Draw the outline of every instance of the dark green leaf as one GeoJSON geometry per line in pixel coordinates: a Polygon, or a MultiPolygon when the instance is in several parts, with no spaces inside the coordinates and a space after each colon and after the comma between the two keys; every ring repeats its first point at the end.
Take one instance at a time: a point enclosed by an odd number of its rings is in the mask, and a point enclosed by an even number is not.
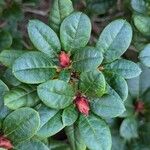
{"type": "Polygon", "coordinates": [[[129,23],[125,20],[120,19],[112,22],[107,26],[106,27],[101,34],[97,43],[97,45],[96,45],[99,50],[104,53],[104,61],[106,62],[110,62],[118,58],[126,51],[130,44],[132,39],[132,29],[129,23]]]}
{"type": "Polygon", "coordinates": [[[88,148],[94,150],[110,150],[112,145],[111,136],[109,128],[105,122],[100,118],[94,115],[90,114],[88,117],[84,116],[81,115],[79,121],[78,125],[79,131],[83,140],[88,148]]]}
{"type": "Polygon", "coordinates": [[[59,74],[59,75],[58,79],[61,80],[66,81],[64,82],[69,82],[71,76],[71,72],[68,70],[62,70],[59,74]]]}
{"type": "Polygon", "coordinates": [[[57,51],[58,53],[61,49],[60,41],[59,40],[55,32],[47,25],[38,20],[30,20],[28,26],[28,32],[30,39],[36,48],[40,51],[45,53],[49,56],[53,58],[53,57],[57,56],[57,51]]]}
{"type": "Polygon", "coordinates": [[[38,86],[38,94],[40,98],[43,102],[45,104],[49,107],[58,109],[62,109],[68,106],[72,103],[74,95],[73,87],[69,84],[68,83],[61,80],[50,80],[38,86]]]}
{"type": "Polygon", "coordinates": [[[52,62],[49,57],[45,55],[46,54],[39,52],[33,51],[24,54],[16,60],[14,64],[13,65],[12,71],[16,78],[22,82],[26,83],[35,84],[44,82],[48,80],[54,76],[55,72],[55,70],[52,62]]]}
{"type": "Polygon", "coordinates": [[[131,61],[123,59],[118,59],[120,60],[117,60],[109,64],[107,64],[104,66],[105,70],[106,71],[114,73],[120,75],[126,79],[128,79],[136,77],[140,75],[141,71],[141,70],[138,65],[131,61]]]}
{"type": "Polygon", "coordinates": [[[74,12],[66,18],[64,20],[61,25],[60,31],[60,35],[62,46],[64,50],[69,51],[76,50],[85,47],[88,42],[90,38],[91,30],[91,24],[90,20],[86,15],[81,12],[74,12]]]}
{"type": "Polygon", "coordinates": [[[81,72],[85,71],[89,71],[97,69],[97,68],[101,63],[103,59],[102,53],[93,47],[86,47],[82,49],[77,51],[74,56],[73,59],[73,64],[72,64],[74,69],[81,72]]]}
{"type": "Polygon", "coordinates": [[[13,143],[18,143],[26,140],[32,137],[36,133],[38,129],[40,124],[40,120],[39,115],[36,111],[30,108],[24,107],[26,108],[21,108],[16,110],[10,114],[6,117],[3,123],[3,129],[4,135],[10,139],[13,143]]]}
{"type": "Polygon", "coordinates": [[[64,126],[62,122],[62,116],[61,118],[62,112],[55,109],[52,109],[47,107],[43,105],[38,109],[40,110],[38,110],[40,117],[40,128],[36,135],[40,138],[44,139],[45,138],[49,137],[55,134],[64,128],[64,126]]]}
{"type": "Polygon", "coordinates": [[[73,125],[66,127],[65,130],[67,137],[71,146],[72,150],[86,150],[86,146],[83,141],[80,135],[79,130],[76,125],[73,125]]]}
{"type": "Polygon", "coordinates": [[[25,85],[21,86],[20,86],[13,89],[7,92],[4,97],[4,103],[8,108],[13,110],[17,109],[21,107],[32,107],[36,105],[39,101],[39,99],[36,92],[36,88],[31,86],[25,85]]]}
{"type": "Polygon", "coordinates": [[[60,25],[65,18],[70,14],[73,12],[73,8],[72,1],[70,0],[55,0],[54,2],[51,10],[49,20],[50,18],[50,25],[54,31],[57,31],[55,32],[59,33],[60,25]]]}
{"type": "Polygon", "coordinates": [[[64,109],[62,115],[62,121],[64,125],[65,126],[69,126],[73,124],[77,119],[78,117],[78,113],[74,105],[70,105],[70,106],[64,109]]]}
{"type": "Polygon", "coordinates": [[[103,95],[106,91],[106,84],[105,79],[103,75],[100,71],[96,70],[95,70],[91,72],[84,72],[80,75],[79,88],[81,92],[88,96],[93,97],[99,97],[103,95]]]}
{"type": "Polygon", "coordinates": [[[108,118],[113,118],[118,116],[122,114],[125,110],[125,108],[123,102],[120,98],[116,97],[113,95],[104,95],[104,96],[100,98],[94,99],[91,101],[91,110],[96,114],[101,117],[108,118]]]}
{"type": "Polygon", "coordinates": [[[8,67],[11,67],[16,59],[26,52],[27,51],[19,50],[3,50],[0,54],[0,62],[4,65],[8,67]]]}
{"type": "Polygon", "coordinates": [[[31,141],[27,141],[20,143],[16,146],[15,146],[14,150],[49,150],[49,149],[45,144],[38,140],[29,140],[31,141]]]}

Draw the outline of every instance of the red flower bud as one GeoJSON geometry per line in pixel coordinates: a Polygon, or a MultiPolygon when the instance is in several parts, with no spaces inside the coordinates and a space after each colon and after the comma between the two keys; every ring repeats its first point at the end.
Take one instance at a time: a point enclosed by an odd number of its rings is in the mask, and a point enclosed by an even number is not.
{"type": "Polygon", "coordinates": [[[83,114],[87,116],[89,115],[89,109],[90,111],[89,103],[87,99],[88,98],[86,98],[82,96],[80,96],[78,95],[75,100],[76,107],[78,108],[79,112],[81,112],[83,114]]]}
{"type": "Polygon", "coordinates": [[[68,54],[63,51],[62,51],[59,56],[59,62],[61,67],[64,68],[68,67],[70,64],[70,58],[69,54],[68,54]]]}
{"type": "Polygon", "coordinates": [[[142,101],[138,101],[135,105],[135,111],[139,113],[144,113],[144,103],[142,101]]]}
{"type": "Polygon", "coordinates": [[[0,136],[0,148],[4,148],[9,150],[13,148],[13,146],[10,140],[9,140],[5,137],[4,136],[0,136]]]}

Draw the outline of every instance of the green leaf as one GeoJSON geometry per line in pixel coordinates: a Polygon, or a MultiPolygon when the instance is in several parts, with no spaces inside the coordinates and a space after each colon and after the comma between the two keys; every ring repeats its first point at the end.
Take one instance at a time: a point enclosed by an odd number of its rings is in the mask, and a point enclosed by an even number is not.
{"type": "Polygon", "coordinates": [[[1,80],[0,81],[0,130],[1,128],[2,122],[5,117],[10,113],[9,109],[5,106],[4,105],[4,101],[3,97],[5,93],[9,91],[9,90],[6,84],[1,80]]]}
{"type": "Polygon", "coordinates": [[[3,31],[4,30],[0,31],[0,52],[2,50],[10,47],[12,43],[12,37],[9,32],[3,31]]]}
{"type": "Polygon", "coordinates": [[[138,137],[138,133],[137,128],[138,130],[138,125],[136,119],[132,117],[124,119],[122,123],[120,128],[120,132],[121,136],[127,140],[131,140],[133,138],[137,138],[138,137]]]}
{"type": "Polygon", "coordinates": [[[61,80],[66,81],[64,82],[69,82],[70,80],[71,75],[71,71],[67,70],[63,69],[65,70],[62,70],[59,74],[59,75],[58,79],[61,80]]]}
{"type": "Polygon", "coordinates": [[[73,59],[73,64],[72,64],[74,69],[81,72],[85,71],[89,71],[97,69],[98,67],[102,62],[103,58],[102,53],[95,48],[93,47],[88,47],[90,46],[86,47],[82,49],[77,51],[74,56],[73,59]]]}
{"type": "Polygon", "coordinates": [[[71,150],[70,147],[67,143],[61,141],[51,140],[50,139],[49,149],[52,150],[71,150]]]}
{"type": "Polygon", "coordinates": [[[8,68],[5,72],[3,76],[5,81],[6,81],[6,83],[13,86],[17,86],[21,84],[21,82],[13,75],[12,70],[11,68],[8,68]]]}
{"type": "Polygon", "coordinates": [[[38,140],[29,140],[31,141],[27,141],[20,143],[16,146],[15,146],[14,150],[49,150],[49,149],[45,144],[38,140]]]}
{"type": "Polygon", "coordinates": [[[43,102],[43,103],[49,107],[58,109],[62,109],[68,106],[72,103],[74,95],[75,95],[74,92],[73,87],[69,84],[68,83],[61,80],[50,80],[44,83],[39,85],[37,89],[38,90],[38,94],[40,98],[43,102]]]}
{"type": "Polygon", "coordinates": [[[0,62],[4,65],[8,67],[11,67],[15,60],[27,51],[19,50],[3,50],[0,54],[0,62]]]}
{"type": "Polygon", "coordinates": [[[106,91],[106,84],[105,79],[103,75],[100,71],[96,70],[95,70],[91,72],[84,72],[80,75],[79,88],[81,92],[88,96],[93,97],[101,97],[106,91]]]}
{"type": "Polygon", "coordinates": [[[150,67],[150,44],[147,44],[141,52],[140,51],[139,58],[140,60],[145,66],[150,67]]]}
{"type": "Polygon", "coordinates": [[[10,114],[6,117],[3,123],[3,129],[4,135],[10,139],[13,143],[18,143],[26,140],[29,139],[35,135],[38,129],[40,124],[40,120],[39,115],[36,111],[30,108],[25,107],[16,110],[10,114]]]}
{"type": "Polygon", "coordinates": [[[72,1],[70,0],[56,0],[53,2],[53,6],[52,6],[49,18],[50,25],[53,30],[57,32],[55,33],[59,33],[60,27],[60,25],[65,18],[72,13],[74,9],[73,8],[72,1]]]}
{"type": "Polygon", "coordinates": [[[65,127],[65,132],[67,136],[69,142],[71,146],[72,150],[86,150],[86,146],[83,141],[80,135],[79,130],[76,125],[73,125],[65,127]]]}
{"type": "Polygon", "coordinates": [[[91,113],[88,117],[84,116],[81,115],[79,119],[78,125],[79,131],[84,142],[89,149],[96,150],[110,150],[111,148],[112,143],[111,140],[111,136],[109,128],[105,122],[100,118],[92,114],[91,113]]]}
{"type": "Polygon", "coordinates": [[[110,62],[118,58],[126,51],[130,44],[132,39],[132,29],[129,23],[125,20],[120,19],[112,22],[103,30],[100,36],[96,46],[100,51],[104,53],[104,61],[106,62],[110,62]]]}
{"type": "Polygon", "coordinates": [[[54,109],[49,108],[43,105],[38,109],[38,110],[40,117],[40,128],[36,135],[40,138],[43,139],[51,136],[57,133],[64,128],[64,126],[62,122],[62,116],[61,118],[62,113],[61,111],[54,109]]]}
{"type": "Polygon", "coordinates": [[[91,30],[91,24],[90,20],[86,15],[81,12],[74,12],[66,18],[64,20],[61,25],[60,30],[60,37],[63,49],[67,51],[71,51],[79,49],[85,47],[88,42],[90,38],[91,30]]]}
{"type": "Polygon", "coordinates": [[[134,10],[139,13],[144,13],[142,14],[146,13],[147,7],[146,9],[146,4],[144,0],[131,0],[131,5],[134,10]]]}
{"type": "Polygon", "coordinates": [[[114,73],[120,75],[126,79],[128,79],[136,77],[140,75],[141,71],[141,70],[138,65],[131,61],[123,59],[118,59],[120,60],[117,60],[109,64],[104,65],[105,71],[114,73]]]}
{"type": "Polygon", "coordinates": [[[101,117],[106,118],[113,118],[118,116],[122,114],[125,110],[125,108],[123,102],[120,98],[116,97],[113,95],[105,95],[100,98],[94,99],[91,102],[91,110],[96,114],[101,117]]]}
{"type": "Polygon", "coordinates": [[[32,42],[37,49],[42,52],[43,52],[52,58],[57,56],[57,51],[58,53],[61,49],[60,41],[59,40],[55,32],[47,25],[38,20],[30,20],[28,26],[28,31],[29,37],[32,42]]]}
{"type": "Polygon", "coordinates": [[[10,109],[14,110],[19,108],[22,107],[32,107],[36,106],[37,103],[38,105],[39,99],[36,92],[36,88],[28,85],[22,85],[24,86],[20,86],[13,89],[7,92],[4,97],[4,102],[5,106],[6,106],[10,109]]]}
{"type": "Polygon", "coordinates": [[[13,73],[18,80],[25,83],[36,84],[44,82],[54,77],[55,71],[53,64],[49,57],[45,55],[46,54],[39,52],[33,51],[24,54],[15,61],[12,68],[13,73]]]}
{"type": "Polygon", "coordinates": [[[106,74],[107,79],[106,77],[106,79],[109,84],[119,95],[124,102],[127,98],[128,96],[128,86],[126,80],[121,76],[110,73],[111,74],[106,74]]]}
{"type": "Polygon", "coordinates": [[[73,124],[77,119],[78,117],[78,113],[74,105],[70,105],[70,106],[64,109],[62,115],[62,121],[64,125],[65,126],[69,126],[73,124]]]}
{"type": "Polygon", "coordinates": [[[141,15],[134,15],[133,20],[134,18],[134,23],[136,27],[142,34],[146,36],[150,36],[150,17],[149,16],[141,15]]]}

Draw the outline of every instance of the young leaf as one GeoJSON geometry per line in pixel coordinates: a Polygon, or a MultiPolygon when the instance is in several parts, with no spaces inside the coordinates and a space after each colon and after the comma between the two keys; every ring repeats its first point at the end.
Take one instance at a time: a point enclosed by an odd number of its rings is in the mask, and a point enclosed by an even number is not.
{"type": "Polygon", "coordinates": [[[85,47],[88,42],[90,38],[91,30],[91,24],[90,20],[86,15],[81,12],[74,12],[66,18],[64,20],[61,25],[60,30],[60,37],[63,49],[66,51],[70,51],[77,50],[81,48],[85,47]]]}
{"type": "Polygon", "coordinates": [[[15,61],[12,68],[13,73],[17,79],[21,81],[22,82],[26,83],[35,84],[41,83],[46,81],[53,77],[55,73],[55,70],[52,62],[49,57],[45,55],[46,54],[39,52],[33,51],[24,54],[15,61]]]}
{"type": "Polygon", "coordinates": [[[11,67],[15,60],[27,51],[19,50],[3,50],[0,54],[0,62],[4,65],[8,67],[11,67]]]}
{"type": "Polygon", "coordinates": [[[17,143],[22,142],[28,139],[35,135],[38,129],[40,124],[40,120],[39,115],[36,111],[30,108],[26,107],[24,107],[16,110],[10,114],[6,117],[3,123],[3,129],[4,135],[10,139],[13,143],[17,143]]]}
{"type": "Polygon", "coordinates": [[[81,137],[88,148],[94,150],[110,150],[112,145],[111,136],[109,128],[105,122],[100,118],[92,114],[91,113],[88,117],[84,116],[81,115],[79,119],[78,125],[79,131],[81,135],[81,137]]]}
{"type": "Polygon", "coordinates": [[[150,44],[149,44],[147,45],[146,45],[142,51],[140,53],[139,58],[140,60],[145,66],[150,67],[150,44]]]}
{"type": "Polygon", "coordinates": [[[74,56],[73,59],[73,64],[72,64],[74,69],[81,72],[94,70],[97,69],[97,68],[101,63],[103,59],[103,57],[102,53],[95,48],[93,47],[88,47],[90,46],[86,47],[82,49],[77,51],[74,56]]]}
{"type": "Polygon", "coordinates": [[[64,125],[65,126],[69,126],[73,124],[77,119],[78,117],[78,113],[74,105],[70,105],[70,106],[64,109],[62,115],[62,121],[64,125]]]}
{"type": "Polygon", "coordinates": [[[71,146],[72,150],[86,150],[86,146],[83,141],[80,135],[79,130],[76,125],[73,125],[65,127],[65,132],[67,136],[69,142],[71,146]]]}
{"type": "Polygon", "coordinates": [[[59,74],[59,75],[58,79],[61,80],[66,81],[64,82],[69,82],[71,75],[71,71],[67,70],[62,70],[59,74]]]}
{"type": "Polygon", "coordinates": [[[74,93],[73,87],[69,84],[68,83],[61,80],[50,80],[38,86],[37,91],[38,89],[38,94],[40,98],[43,102],[43,103],[49,107],[57,109],[62,109],[70,105],[72,102],[75,94],[74,93]]]}
{"type": "Polygon", "coordinates": [[[109,64],[104,65],[105,71],[111,72],[116,74],[120,75],[126,79],[134,78],[135,77],[140,75],[141,71],[141,70],[138,65],[131,61],[123,59],[118,59],[120,60],[117,60],[109,64]]]}
{"type": "Polygon", "coordinates": [[[51,28],[57,33],[59,33],[60,25],[65,18],[73,12],[73,8],[72,1],[70,0],[55,0],[53,3],[53,5],[50,13],[49,20],[51,28]]]}
{"type": "Polygon", "coordinates": [[[49,150],[49,149],[45,144],[38,140],[29,140],[31,141],[27,141],[17,144],[17,147],[16,145],[14,149],[17,150],[32,150],[34,147],[34,150],[49,150]]]}
{"type": "Polygon", "coordinates": [[[30,20],[28,26],[28,32],[30,39],[34,45],[39,51],[43,52],[52,58],[56,56],[57,56],[57,51],[58,53],[61,49],[61,47],[60,42],[55,32],[47,25],[38,20],[30,20]]]}
{"type": "Polygon", "coordinates": [[[89,72],[84,72],[80,75],[79,88],[81,92],[88,96],[93,97],[101,97],[106,91],[106,84],[105,79],[103,75],[100,71],[96,70],[89,72]]]}
{"type": "Polygon", "coordinates": [[[105,62],[109,62],[113,61],[118,58],[126,51],[130,44],[132,39],[132,29],[129,23],[125,20],[120,19],[112,22],[104,29],[100,36],[96,46],[100,51],[104,53],[104,60],[105,62]]]}
{"type": "Polygon", "coordinates": [[[131,138],[137,138],[138,136],[138,130],[137,132],[138,127],[137,120],[136,122],[135,118],[132,117],[131,119],[131,117],[129,118],[124,119],[122,123],[120,128],[120,132],[121,136],[125,138],[127,140],[131,140],[131,138]]]}
{"type": "Polygon", "coordinates": [[[13,110],[17,109],[21,107],[32,107],[36,105],[39,101],[39,99],[37,95],[35,87],[30,86],[26,85],[22,85],[24,86],[17,87],[7,92],[4,97],[4,103],[8,108],[13,110]]]}
{"type": "Polygon", "coordinates": [[[101,117],[106,118],[113,118],[118,116],[122,114],[125,110],[125,108],[123,102],[120,98],[116,97],[113,95],[105,95],[100,98],[94,99],[91,102],[91,110],[96,114],[101,117]]]}
{"type": "Polygon", "coordinates": [[[40,117],[40,128],[36,135],[40,138],[43,139],[51,136],[55,134],[64,128],[64,126],[62,122],[62,117],[61,119],[62,112],[58,110],[49,108],[43,105],[38,109],[40,110],[38,110],[40,117]]]}
{"type": "Polygon", "coordinates": [[[141,15],[134,15],[133,20],[134,18],[134,23],[136,27],[140,32],[146,36],[149,36],[150,34],[150,17],[149,16],[141,15]]]}

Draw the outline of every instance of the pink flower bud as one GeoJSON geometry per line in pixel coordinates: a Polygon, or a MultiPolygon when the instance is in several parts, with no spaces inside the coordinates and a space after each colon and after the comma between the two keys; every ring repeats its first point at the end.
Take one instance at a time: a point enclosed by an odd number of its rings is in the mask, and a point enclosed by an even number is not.
{"type": "Polygon", "coordinates": [[[0,136],[0,148],[4,148],[9,150],[13,148],[13,146],[10,140],[9,140],[5,137],[4,136],[0,136]]]}
{"type": "Polygon", "coordinates": [[[63,51],[62,50],[59,56],[59,62],[61,67],[64,68],[69,67],[70,63],[70,58],[69,54],[68,54],[63,51]]]}
{"type": "Polygon", "coordinates": [[[86,98],[82,96],[78,95],[75,100],[76,107],[78,108],[79,112],[85,115],[86,116],[90,115],[89,114],[90,106],[89,108],[89,103],[87,99],[88,98],[86,98]]]}
{"type": "Polygon", "coordinates": [[[139,113],[144,113],[144,103],[142,101],[138,101],[135,105],[135,111],[139,113]]]}

